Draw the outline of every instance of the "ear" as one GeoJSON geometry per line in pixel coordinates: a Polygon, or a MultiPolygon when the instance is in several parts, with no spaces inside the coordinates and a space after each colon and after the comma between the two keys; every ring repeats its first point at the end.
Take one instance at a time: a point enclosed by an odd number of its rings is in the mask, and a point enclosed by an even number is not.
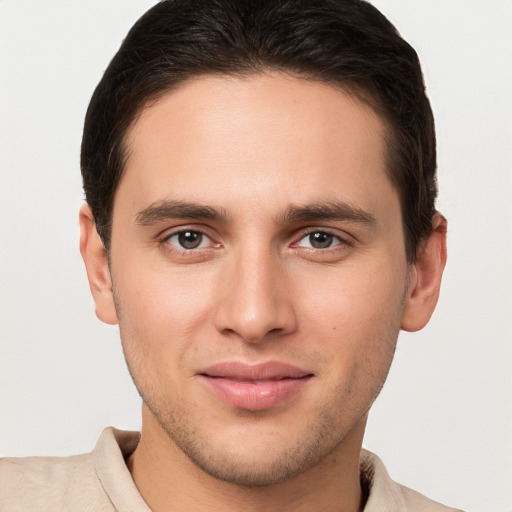
{"type": "Polygon", "coordinates": [[[423,328],[428,322],[437,304],[443,271],[445,267],[447,257],[446,246],[447,221],[440,213],[436,213],[433,219],[433,229],[429,237],[423,241],[418,249],[415,262],[410,267],[409,284],[403,312],[401,328],[407,331],[417,331],[423,328]]]}
{"type": "Polygon", "coordinates": [[[115,308],[110,271],[108,264],[106,251],[100,237],[97,232],[96,227],[91,209],[88,204],[84,204],[80,210],[79,216],[80,230],[81,234],[80,239],[80,251],[85,264],[90,288],[95,304],[96,315],[102,321],[108,324],[117,324],[118,320],[115,308]]]}

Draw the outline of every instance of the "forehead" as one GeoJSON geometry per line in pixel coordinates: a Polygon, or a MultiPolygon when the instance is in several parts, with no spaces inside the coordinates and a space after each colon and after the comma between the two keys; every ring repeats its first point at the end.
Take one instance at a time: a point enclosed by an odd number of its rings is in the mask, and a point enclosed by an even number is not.
{"type": "Polygon", "coordinates": [[[224,208],[246,206],[271,202],[302,203],[317,201],[362,201],[367,209],[382,198],[384,189],[390,199],[396,195],[386,173],[384,123],[371,108],[351,95],[322,83],[302,80],[278,72],[239,78],[220,76],[201,77],[185,84],[148,105],[129,130],[125,141],[128,157],[124,175],[115,197],[127,195],[135,202],[151,203],[166,198],[191,200],[208,203],[221,202],[224,208]]]}

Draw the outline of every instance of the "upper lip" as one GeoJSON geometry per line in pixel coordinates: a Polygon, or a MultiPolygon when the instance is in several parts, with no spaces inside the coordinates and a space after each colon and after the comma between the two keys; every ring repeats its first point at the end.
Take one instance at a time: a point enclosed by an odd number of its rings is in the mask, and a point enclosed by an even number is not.
{"type": "Polygon", "coordinates": [[[241,362],[232,361],[215,364],[199,372],[199,374],[210,377],[223,378],[232,380],[243,381],[278,380],[289,378],[297,379],[313,375],[312,373],[290,364],[274,361],[265,362],[256,364],[249,364],[241,362]]]}

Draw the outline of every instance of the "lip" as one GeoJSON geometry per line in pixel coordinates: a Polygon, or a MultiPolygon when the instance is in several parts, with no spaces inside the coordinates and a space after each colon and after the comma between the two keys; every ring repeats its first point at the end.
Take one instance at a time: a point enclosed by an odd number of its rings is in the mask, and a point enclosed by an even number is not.
{"type": "Polygon", "coordinates": [[[237,408],[246,410],[259,411],[269,409],[294,396],[309,382],[313,374],[295,366],[279,362],[271,361],[253,365],[237,362],[224,362],[209,367],[198,373],[207,388],[225,402],[237,408]]]}

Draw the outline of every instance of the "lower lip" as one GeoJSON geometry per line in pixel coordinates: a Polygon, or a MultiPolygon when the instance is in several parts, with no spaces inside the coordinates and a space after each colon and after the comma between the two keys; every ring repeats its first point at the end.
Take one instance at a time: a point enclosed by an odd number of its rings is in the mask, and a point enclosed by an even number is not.
{"type": "Polygon", "coordinates": [[[269,409],[290,398],[297,394],[306,384],[310,380],[311,376],[307,376],[300,378],[293,378],[277,380],[249,381],[238,381],[220,377],[211,377],[203,375],[203,380],[210,390],[225,402],[237,408],[255,411],[259,411],[269,409]]]}

